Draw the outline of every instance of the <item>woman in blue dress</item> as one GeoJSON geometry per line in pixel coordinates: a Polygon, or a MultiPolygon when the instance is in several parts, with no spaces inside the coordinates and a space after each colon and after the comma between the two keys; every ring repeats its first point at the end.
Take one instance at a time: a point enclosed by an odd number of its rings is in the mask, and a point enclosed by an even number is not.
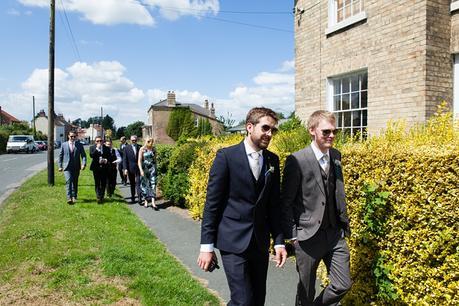
{"type": "Polygon", "coordinates": [[[158,209],[155,203],[156,193],[156,153],[155,149],[153,145],[153,139],[149,136],[146,141],[144,146],[140,148],[139,152],[138,163],[139,168],[141,177],[140,184],[142,195],[144,199],[144,207],[148,207],[150,202],[152,207],[156,210],[158,209]]]}

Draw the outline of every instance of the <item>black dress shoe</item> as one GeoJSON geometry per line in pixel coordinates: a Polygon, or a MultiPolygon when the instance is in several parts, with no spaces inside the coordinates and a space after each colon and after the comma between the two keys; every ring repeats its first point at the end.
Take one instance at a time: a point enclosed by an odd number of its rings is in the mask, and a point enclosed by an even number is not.
{"type": "Polygon", "coordinates": [[[72,205],[75,203],[71,200],[73,199],[67,199],[67,204],[72,205]]]}

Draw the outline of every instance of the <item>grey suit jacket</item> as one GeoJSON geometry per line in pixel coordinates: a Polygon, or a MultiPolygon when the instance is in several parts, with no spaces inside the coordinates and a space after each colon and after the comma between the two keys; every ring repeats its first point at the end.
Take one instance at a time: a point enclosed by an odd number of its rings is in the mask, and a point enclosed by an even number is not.
{"type": "MultiPolygon", "coordinates": [[[[306,240],[310,238],[317,232],[320,227],[324,212],[326,200],[325,191],[319,164],[310,145],[304,149],[298,151],[287,157],[284,169],[281,194],[282,212],[283,216],[282,221],[285,239],[290,239],[295,237],[299,240],[306,240]]],[[[341,155],[339,151],[332,148],[330,151],[330,163],[333,163],[336,179],[336,186],[335,193],[338,224],[344,231],[347,236],[350,234],[349,223],[346,206],[343,178],[341,163],[341,155]]]]}
{"type": "Polygon", "coordinates": [[[83,146],[80,142],[76,141],[74,150],[73,154],[71,153],[68,141],[67,141],[62,144],[61,149],[59,153],[58,163],[58,167],[63,169],[65,171],[79,170],[82,165],[86,166],[86,154],[83,146]],[[74,164],[74,169],[70,169],[69,164],[70,158],[73,158],[74,164]]]}

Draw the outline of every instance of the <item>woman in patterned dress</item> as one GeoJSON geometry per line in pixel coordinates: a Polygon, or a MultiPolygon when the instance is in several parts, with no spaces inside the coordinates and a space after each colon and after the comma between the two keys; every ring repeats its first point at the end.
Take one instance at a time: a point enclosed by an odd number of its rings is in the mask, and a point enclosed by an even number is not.
{"type": "Polygon", "coordinates": [[[156,210],[158,209],[155,203],[156,193],[156,151],[153,145],[153,141],[152,137],[147,137],[146,141],[144,146],[140,148],[139,153],[138,164],[140,171],[141,178],[140,183],[141,190],[144,201],[144,207],[148,207],[149,202],[151,202],[151,206],[156,210]]]}

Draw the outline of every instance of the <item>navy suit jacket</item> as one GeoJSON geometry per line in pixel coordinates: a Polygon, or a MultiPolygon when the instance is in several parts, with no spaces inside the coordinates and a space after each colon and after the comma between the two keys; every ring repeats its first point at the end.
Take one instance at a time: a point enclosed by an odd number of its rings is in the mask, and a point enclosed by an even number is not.
{"type": "Polygon", "coordinates": [[[96,145],[94,145],[89,148],[89,152],[90,156],[92,159],[90,166],[90,170],[95,171],[102,171],[108,169],[109,165],[112,160],[111,158],[110,149],[104,145],[102,145],[102,152],[100,152],[96,149],[96,145]],[[109,161],[105,164],[98,163],[100,158],[108,159],[106,160],[109,161]]]}
{"type": "Polygon", "coordinates": [[[68,141],[67,141],[62,144],[58,159],[58,167],[63,169],[65,171],[79,171],[81,167],[81,164],[86,165],[86,154],[83,146],[80,142],[76,141],[74,143],[74,149],[73,154],[71,153],[68,141]],[[73,159],[74,168],[72,169],[68,166],[71,159],[73,159]]]}
{"type": "Polygon", "coordinates": [[[281,227],[279,195],[280,184],[279,163],[278,156],[267,150],[263,150],[263,167],[258,182],[253,177],[243,142],[241,143],[218,151],[210,171],[205,205],[201,230],[201,244],[209,244],[213,243],[216,248],[227,252],[239,254],[247,249],[254,234],[258,248],[263,251],[268,251],[271,233],[275,244],[284,244],[281,227]]]}
{"type": "Polygon", "coordinates": [[[123,169],[125,170],[127,169],[130,173],[139,174],[140,172],[139,168],[138,167],[138,161],[139,151],[141,147],[140,145],[136,144],[135,143],[136,148],[136,152],[135,155],[133,150],[132,145],[126,145],[124,148],[123,165],[123,169]]]}

